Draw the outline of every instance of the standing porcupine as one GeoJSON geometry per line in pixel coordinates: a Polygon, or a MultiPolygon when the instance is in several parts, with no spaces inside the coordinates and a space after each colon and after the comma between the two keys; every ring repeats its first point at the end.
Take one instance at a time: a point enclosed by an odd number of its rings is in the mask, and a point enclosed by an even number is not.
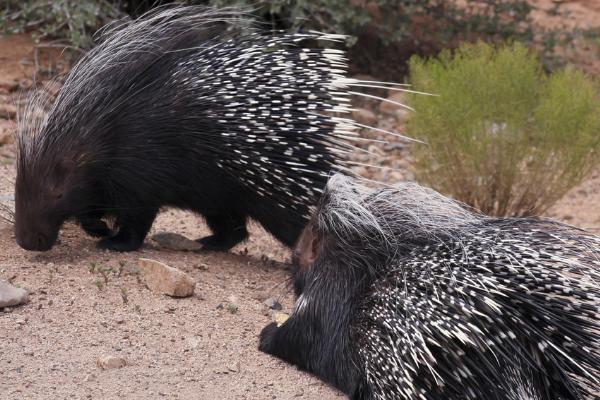
{"type": "Polygon", "coordinates": [[[98,46],[85,55],[69,74],[46,118],[29,127],[27,114],[19,132],[16,189],[15,234],[21,248],[46,251],[54,245],[61,225],[66,219],[76,219],[87,233],[102,238],[99,247],[123,251],[139,248],[162,205],[192,210],[204,216],[214,235],[199,240],[208,249],[228,249],[247,237],[246,218],[256,219],[279,240],[290,247],[298,237],[331,172],[343,168],[342,155],[353,148],[350,141],[358,124],[338,114],[349,111],[350,86],[368,86],[366,82],[345,78],[346,62],[341,50],[303,48],[299,44],[306,40],[338,40],[339,36],[314,33],[265,36],[242,27],[239,11],[177,6],[143,15],[140,19],[105,30],[98,46]],[[117,233],[110,230],[104,219],[113,217],[117,233]]]}
{"type": "Polygon", "coordinates": [[[349,178],[337,175],[330,181],[311,221],[302,234],[294,253],[294,287],[298,298],[292,316],[280,326],[268,325],[261,334],[260,349],[310,371],[355,399],[519,399],[595,399],[600,387],[600,238],[566,225],[537,219],[491,218],[472,212],[431,190],[412,184],[389,187],[369,188],[349,178]]]}

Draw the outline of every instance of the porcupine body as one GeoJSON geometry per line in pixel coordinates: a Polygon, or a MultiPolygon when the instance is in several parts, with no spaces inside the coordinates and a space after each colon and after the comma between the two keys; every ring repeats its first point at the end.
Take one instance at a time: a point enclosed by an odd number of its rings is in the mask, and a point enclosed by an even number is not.
{"type": "Polygon", "coordinates": [[[56,241],[60,226],[66,219],[76,219],[87,233],[101,238],[100,247],[124,252],[140,247],[159,209],[165,205],[194,211],[204,216],[213,234],[200,240],[207,249],[228,249],[247,237],[246,219],[255,219],[285,245],[294,244],[329,175],[341,165],[340,155],[352,147],[346,139],[352,135],[353,122],[338,115],[348,110],[349,98],[343,53],[337,50],[303,48],[300,43],[306,40],[336,40],[337,36],[314,33],[265,36],[242,27],[239,11],[180,6],[162,9],[105,30],[98,45],[83,57],[71,71],[45,119],[24,116],[24,128],[19,130],[16,189],[15,230],[18,243],[27,250],[49,250],[56,241]],[[115,220],[114,229],[107,227],[106,217],[115,220]],[[39,121],[33,127],[26,124],[30,120],[39,121]]]}
{"type": "Polygon", "coordinates": [[[545,220],[486,217],[471,211],[429,189],[413,184],[372,188],[346,177],[333,176],[311,221],[302,234],[294,253],[294,286],[298,298],[293,313],[282,326],[270,325],[262,331],[260,348],[313,373],[345,392],[353,399],[476,399],[497,400],[595,399],[600,393],[600,238],[572,227],[545,220]]]}

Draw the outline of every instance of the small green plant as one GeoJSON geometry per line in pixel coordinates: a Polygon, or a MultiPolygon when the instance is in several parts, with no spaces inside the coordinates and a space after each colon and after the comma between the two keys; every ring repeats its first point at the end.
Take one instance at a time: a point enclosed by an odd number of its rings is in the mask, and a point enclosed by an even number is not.
{"type": "Polygon", "coordinates": [[[564,69],[549,76],[545,75],[538,60],[522,44],[495,48],[486,44],[464,45],[455,52],[444,51],[438,58],[426,60],[416,57],[410,60],[411,81],[416,90],[439,94],[439,96],[410,95],[410,102],[416,111],[409,120],[407,127],[412,136],[425,140],[428,145],[416,146],[416,170],[418,179],[440,191],[492,215],[526,216],[542,213],[582,179],[594,165],[600,164],[600,103],[596,83],[581,72],[571,68],[564,69]]]}
{"type": "Polygon", "coordinates": [[[120,291],[123,303],[123,304],[127,304],[128,302],[128,292],[126,288],[125,287],[121,287],[120,291]]]}
{"type": "Polygon", "coordinates": [[[238,312],[239,308],[236,304],[232,303],[229,303],[227,307],[227,310],[232,314],[236,314],[238,312]]]}
{"type": "Polygon", "coordinates": [[[103,277],[104,281],[105,284],[108,285],[110,276],[110,274],[114,272],[112,268],[111,267],[99,265],[94,262],[90,262],[90,265],[89,269],[90,273],[95,274],[99,274],[103,277]]]}

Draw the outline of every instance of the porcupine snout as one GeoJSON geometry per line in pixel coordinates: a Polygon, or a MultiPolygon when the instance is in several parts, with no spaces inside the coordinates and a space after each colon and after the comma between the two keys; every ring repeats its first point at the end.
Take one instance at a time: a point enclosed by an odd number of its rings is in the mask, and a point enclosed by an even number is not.
{"type": "Polygon", "coordinates": [[[19,246],[26,250],[33,251],[47,251],[53,246],[57,239],[58,233],[58,229],[55,229],[49,225],[47,226],[38,226],[37,229],[18,229],[24,224],[15,223],[15,234],[16,240],[19,246]]]}

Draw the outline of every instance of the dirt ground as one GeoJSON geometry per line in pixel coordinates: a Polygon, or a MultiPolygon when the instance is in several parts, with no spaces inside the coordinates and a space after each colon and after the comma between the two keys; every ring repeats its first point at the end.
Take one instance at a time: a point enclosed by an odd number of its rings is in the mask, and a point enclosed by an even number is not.
{"type": "MultiPolygon", "coordinates": [[[[177,398],[182,399],[289,399],[296,398],[321,400],[342,398],[342,394],[297,369],[257,351],[258,333],[272,318],[263,301],[271,297],[277,298],[288,313],[294,300],[288,284],[288,251],[257,226],[252,226],[250,239],[229,253],[190,253],[159,250],[149,241],[141,251],[119,254],[96,250],[94,239],[85,236],[77,227],[68,225],[61,231],[59,243],[48,253],[28,253],[16,245],[10,224],[0,222],[0,278],[30,290],[30,301],[25,305],[0,311],[0,399],[117,399],[177,398]],[[197,280],[196,295],[185,299],[175,299],[154,294],[141,283],[137,262],[140,257],[156,259],[186,272],[197,280]],[[102,370],[95,363],[101,356],[117,356],[127,359],[127,365],[119,369],[102,370]]],[[[600,232],[600,171],[599,169],[549,211],[548,216],[579,226],[600,232]]],[[[27,86],[31,75],[32,46],[28,38],[20,37],[0,40],[0,111],[9,98],[7,92],[18,86],[27,86]]],[[[150,235],[160,231],[178,232],[193,239],[208,233],[201,218],[181,211],[167,210],[158,217],[150,235]]],[[[9,200],[14,190],[14,144],[0,145],[0,200],[9,200]]],[[[384,163],[407,169],[405,149],[392,155],[381,155],[384,163]]],[[[404,173],[382,175],[385,180],[411,179],[409,170],[404,173]]],[[[6,117],[0,114],[0,144],[3,132],[13,127],[6,117]]]]}

